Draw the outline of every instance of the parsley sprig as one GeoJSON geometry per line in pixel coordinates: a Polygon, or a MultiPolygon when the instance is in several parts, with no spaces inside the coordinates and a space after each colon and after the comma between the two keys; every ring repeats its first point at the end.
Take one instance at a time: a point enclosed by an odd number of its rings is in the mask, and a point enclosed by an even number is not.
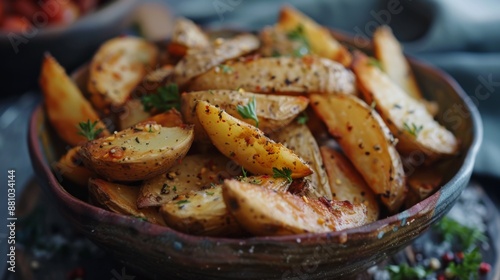
{"type": "Polygon", "coordinates": [[[380,61],[373,57],[370,57],[368,61],[368,65],[374,66],[378,68],[383,71],[384,71],[383,67],[380,61]]]}
{"type": "Polygon", "coordinates": [[[273,177],[276,178],[283,178],[287,179],[290,183],[293,181],[291,176],[292,174],[292,172],[290,168],[287,168],[285,167],[281,169],[279,169],[275,167],[273,167],[273,177]]]}
{"type": "Polygon", "coordinates": [[[409,124],[406,122],[403,123],[404,130],[405,130],[409,133],[415,137],[417,137],[420,132],[422,131],[423,127],[422,125],[418,126],[414,123],[409,124]]]}
{"type": "Polygon", "coordinates": [[[452,243],[454,239],[458,239],[464,251],[468,251],[472,250],[476,246],[478,242],[484,242],[488,239],[482,232],[475,228],[471,228],[463,225],[456,221],[448,217],[444,217],[436,226],[436,228],[446,241],[452,243]]]}
{"type": "Polygon", "coordinates": [[[298,124],[304,125],[305,124],[308,122],[309,118],[306,112],[302,112],[301,115],[299,115],[296,119],[298,124]]]}
{"type": "Polygon", "coordinates": [[[460,278],[458,279],[478,279],[478,269],[482,261],[482,257],[478,249],[474,249],[473,251],[464,254],[464,257],[461,263],[457,263],[453,262],[449,264],[449,265],[446,269],[446,274],[450,276],[455,276],[460,278]]]}
{"type": "Polygon", "coordinates": [[[237,112],[245,119],[251,119],[255,121],[255,125],[258,129],[259,124],[259,120],[256,111],[256,104],[255,97],[252,97],[252,99],[246,106],[238,105],[237,108],[237,112]]]}
{"type": "Polygon", "coordinates": [[[398,265],[391,265],[387,267],[387,269],[391,277],[389,278],[392,280],[396,280],[417,279],[422,279],[426,277],[429,273],[430,272],[426,271],[424,267],[420,266],[418,266],[412,267],[405,263],[404,264],[398,265]]]}
{"type": "Polygon", "coordinates": [[[304,30],[304,26],[302,24],[298,24],[296,28],[287,33],[287,38],[290,40],[300,43],[300,46],[296,49],[294,51],[294,56],[299,57],[301,57],[305,55],[310,54],[310,44],[305,34],[304,30]]]}
{"type": "Polygon", "coordinates": [[[144,107],[144,110],[148,112],[154,109],[160,112],[168,111],[173,108],[180,110],[180,97],[177,84],[168,84],[168,85],[160,87],[155,94],[151,94],[143,96],[141,101],[144,107]]]}
{"type": "Polygon", "coordinates": [[[97,138],[99,134],[103,131],[103,128],[95,128],[98,123],[98,121],[94,121],[92,124],[89,119],[87,122],[80,122],[78,126],[79,126],[79,129],[78,134],[83,136],[87,138],[89,140],[93,140],[97,138]]]}

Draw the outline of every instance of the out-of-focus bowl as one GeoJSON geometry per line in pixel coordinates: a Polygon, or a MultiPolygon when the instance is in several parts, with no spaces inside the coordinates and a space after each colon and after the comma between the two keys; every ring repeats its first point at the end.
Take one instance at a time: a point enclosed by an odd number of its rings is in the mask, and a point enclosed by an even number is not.
{"type": "Polygon", "coordinates": [[[95,10],[83,16],[73,23],[65,26],[44,26],[43,17],[38,20],[42,23],[26,32],[17,33],[0,31],[0,76],[3,82],[2,95],[18,93],[36,87],[41,63],[44,52],[50,52],[67,69],[74,69],[89,59],[101,43],[110,38],[121,34],[131,23],[134,9],[137,5],[138,0],[113,0],[99,7],[95,10]]]}
{"type": "Polygon", "coordinates": [[[46,122],[43,107],[39,106],[33,113],[29,129],[29,148],[34,168],[45,191],[56,204],[74,227],[124,263],[152,279],[169,279],[173,278],[194,279],[266,279],[287,278],[328,279],[351,276],[363,271],[406,246],[450,210],[470,179],[476,155],[482,139],[482,126],[479,114],[472,102],[454,80],[441,71],[411,59],[411,63],[421,87],[429,99],[436,101],[441,109],[437,118],[460,139],[463,147],[461,154],[449,162],[447,170],[444,175],[445,183],[441,189],[425,200],[400,213],[361,227],[336,232],[275,237],[258,237],[239,239],[200,237],[184,234],[171,229],[110,212],[93,206],[68,192],[49,167],[61,154],[61,142],[55,136],[46,122]]]}

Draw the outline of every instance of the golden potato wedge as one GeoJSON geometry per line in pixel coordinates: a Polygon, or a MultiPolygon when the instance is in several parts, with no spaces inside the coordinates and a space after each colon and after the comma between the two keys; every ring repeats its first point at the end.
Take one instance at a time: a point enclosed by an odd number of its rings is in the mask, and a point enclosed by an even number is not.
{"type": "Polygon", "coordinates": [[[173,77],[173,81],[182,87],[193,78],[204,73],[214,67],[220,69],[218,66],[228,60],[236,58],[255,50],[258,48],[260,43],[258,38],[254,35],[250,34],[242,34],[226,40],[219,45],[209,48],[188,52],[177,64],[174,69],[173,77]]]}
{"type": "Polygon", "coordinates": [[[337,141],[346,155],[363,177],[375,194],[379,195],[382,201],[389,210],[394,213],[399,209],[403,202],[407,191],[406,187],[402,161],[394,146],[396,141],[379,115],[360,99],[351,95],[327,95],[311,94],[310,103],[315,111],[326,124],[330,133],[337,141]]]}
{"type": "Polygon", "coordinates": [[[244,119],[237,110],[238,106],[247,106],[255,97],[256,109],[256,114],[259,121],[259,128],[265,133],[269,133],[279,130],[288,124],[301,112],[306,109],[309,101],[306,97],[298,96],[280,96],[274,95],[256,94],[248,92],[225,90],[212,90],[208,91],[203,91],[184,93],[181,96],[181,110],[186,122],[195,125],[195,141],[205,142],[210,141],[204,130],[199,123],[194,108],[198,100],[203,100],[215,105],[224,110],[229,114],[249,124],[255,125],[257,123],[252,119],[244,119]]]}
{"type": "Polygon", "coordinates": [[[397,147],[398,151],[404,155],[409,155],[416,152],[421,153],[426,157],[426,162],[430,162],[443,156],[455,154],[458,150],[458,142],[454,135],[444,127],[439,124],[427,110],[424,105],[408,95],[399,87],[389,79],[389,77],[378,68],[370,63],[367,55],[357,52],[353,64],[353,69],[356,74],[360,89],[367,103],[376,105],[377,110],[383,118],[391,131],[399,140],[397,147]]]}
{"type": "Polygon", "coordinates": [[[124,104],[134,89],[141,81],[146,74],[147,69],[154,69],[158,56],[158,51],[155,45],[141,38],[129,37],[117,37],[106,42],[102,45],[92,59],[89,72],[88,89],[92,103],[98,108],[102,110],[106,109],[110,106],[120,106],[124,104]]]}
{"type": "Polygon", "coordinates": [[[293,6],[285,5],[280,11],[278,22],[276,24],[276,28],[286,33],[295,32],[298,28],[302,28],[302,33],[310,45],[311,52],[320,56],[331,59],[340,63],[345,66],[349,66],[351,62],[351,57],[350,52],[335,39],[327,29],[321,26],[304,14],[292,7],[293,6]]]}
{"type": "Polygon", "coordinates": [[[194,137],[193,126],[173,127],[163,127],[155,122],[143,122],[132,127],[116,133],[111,136],[87,142],[79,152],[86,166],[105,178],[114,181],[136,181],[149,179],[165,172],[183,158],[188,151],[192,143],[194,137]]]}
{"type": "Polygon", "coordinates": [[[424,97],[421,91],[411,68],[403,52],[403,48],[394,36],[390,27],[386,26],[380,26],[375,31],[373,35],[374,52],[375,56],[380,62],[382,69],[394,83],[398,85],[402,90],[413,98],[423,103],[431,115],[435,116],[438,110],[437,103],[428,101],[424,97]]]}
{"type": "Polygon", "coordinates": [[[229,213],[223,200],[221,185],[216,185],[204,190],[192,191],[188,193],[179,195],[173,200],[160,206],[160,212],[166,224],[171,227],[182,232],[195,235],[214,236],[237,236],[245,232],[236,221],[234,217],[229,213]]]}
{"type": "Polygon", "coordinates": [[[147,72],[141,82],[133,91],[131,95],[132,98],[138,98],[143,96],[147,94],[153,94],[158,92],[159,88],[167,84],[173,72],[173,66],[169,64],[160,67],[150,72],[147,72]]]}
{"type": "Polygon", "coordinates": [[[120,113],[117,119],[119,130],[123,130],[141,122],[151,117],[151,113],[144,110],[144,107],[140,99],[128,99],[121,107],[120,113]]]}
{"type": "Polygon", "coordinates": [[[283,171],[287,170],[291,171],[290,178],[301,178],[309,175],[313,172],[309,166],[297,155],[283,145],[275,142],[265,136],[263,132],[257,128],[251,125],[241,121],[222,110],[204,101],[199,100],[195,109],[200,123],[207,133],[215,147],[225,155],[246,169],[254,174],[262,174],[273,175],[273,169],[277,169],[283,171]]]}
{"type": "Polygon", "coordinates": [[[215,67],[192,80],[189,84],[189,90],[194,91],[222,89],[235,89],[240,88],[246,91],[258,93],[284,93],[288,94],[303,95],[309,92],[318,93],[337,93],[352,94],[356,93],[355,80],[353,73],[345,68],[339,63],[324,58],[313,56],[299,57],[270,57],[258,58],[251,60],[225,62],[224,67],[215,67]]]}
{"type": "Polygon", "coordinates": [[[135,203],[136,202],[139,190],[138,187],[112,183],[105,180],[95,178],[91,178],[88,183],[89,196],[92,203],[102,207],[113,212],[139,218],[158,225],[165,225],[164,221],[159,213],[157,208],[138,209],[135,203]]]}
{"type": "Polygon", "coordinates": [[[314,137],[306,124],[299,124],[296,122],[292,122],[283,129],[269,135],[270,138],[277,142],[281,143],[294,152],[308,163],[314,172],[314,173],[304,178],[311,182],[311,186],[315,191],[318,197],[323,196],[331,201],[332,197],[332,192],[330,188],[330,184],[318,145],[314,137]]]}
{"type": "Polygon", "coordinates": [[[346,200],[352,203],[363,203],[367,208],[367,218],[369,222],[377,221],[380,213],[379,205],[375,195],[363,178],[348,159],[342,154],[334,149],[327,146],[322,146],[320,149],[327,175],[329,179],[333,199],[342,201],[346,200]]]}
{"type": "Polygon", "coordinates": [[[258,186],[232,179],[224,180],[222,191],[224,201],[228,210],[236,219],[241,226],[249,232],[259,236],[268,235],[282,235],[308,233],[317,233],[335,231],[360,226],[367,223],[366,208],[363,204],[352,204],[347,201],[329,201],[325,198],[317,199],[309,199],[284,192],[277,192],[258,186]]]}
{"type": "Polygon", "coordinates": [[[40,84],[44,97],[44,101],[48,118],[52,126],[61,139],[70,145],[75,146],[84,143],[88,140],[84,136],[80,135],[78,127],[79,123],[89,121],[93,123],[97,120],[96,129],[103,129],[100,136],[104,136],[109,135],[109,132],[100,120],[98,115],[91,105],[84,97],[81,92],[72,80],[67,75],[65,71],[57,61],[51,55],[46,54],[43,61],[40,79],[40,84]]]}
{"type": "Polygon", "coordinates": [[[60,158],[58,162],[54,163],[53,167],[56,174],[61,183],[60,176],[74,183],[79,186],[86,188],[88,184],[88,180],[93,177],[97,176],[95,172],[87,168],[83,165],[83,161],[81,157],[78,152],[81,148],[80,146],[76,146],[69,150],[60,158]]]}
{"type": "Polygon", "coordinates": [[[192,21],[186,18],[177,18],[174,24],[172,37],[170,42],[168,46],[168,52],[176,56],[184,56],[190,50],[197,50],[211,47],[210,41],[207,35],[192,21]]]}
{"type": "Polygon", "coordinates": [[[189,155],[185,157],[177,164],[171,168],[165,173],[144,181],[141,187],[137,202],[139,208],[154,206],[158,206],[170,201],[177,196],[192,191],[196,191],[208,188],[212,185],[221,183],[223,179],[234,177],[241,173],[241,167],[236,164],[232,161],[219,153],[213,153],[211,154],[203,154],[189,155]]]}

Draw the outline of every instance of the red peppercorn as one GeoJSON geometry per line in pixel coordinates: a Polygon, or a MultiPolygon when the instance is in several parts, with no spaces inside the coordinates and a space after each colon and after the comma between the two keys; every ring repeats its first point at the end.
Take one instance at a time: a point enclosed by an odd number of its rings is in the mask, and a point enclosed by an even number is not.
{"type": "Polygon", "coordinates": [[[447,264],[451,262],[454,261],[454,254],[452,252],[448,252],[444,254],[443,253],[442,260],[444,264],[447,264]]]}
{"type": "Polygon", "coordinates": [[[484,275],[491,271],[491,265],[489,263],[483,262],[482,262],[479,267],[479,273],[482,275],[484,275]]]}
{"type": "Polygon", "coordinates": [[[460,262],[461,261],[464,259],[464,253],[462,252],[457,252],[455,255],[456,260],[460,262]]]}

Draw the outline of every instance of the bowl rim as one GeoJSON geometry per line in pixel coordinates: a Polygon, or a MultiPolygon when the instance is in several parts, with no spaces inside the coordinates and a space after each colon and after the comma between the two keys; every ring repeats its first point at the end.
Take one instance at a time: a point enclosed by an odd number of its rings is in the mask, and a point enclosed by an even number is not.
{"type": "Polygon", "coordinates": [[[430,72],[433,75],[438,76],[451,87],[464,103],[470,113],[470,117],[472,125],[472,141],[461,166],[454,176],[434,194],[404,211],[398,213],[362,226],[338,231],[322,233],[309,233],[280,236],[260,236],[245,238],[211,237],[207,236],[197,236],[177,231],[167,226],[157,225],[103,209],[81,200],[68,193],[59,182],[48,164],[43,152],[38,135],[40,119],[44,113],[43,101],[34,109],[30,118],[28,137],[28,146],[34,169],[43,171],[43,176],[38,175],[38,179],[48,180],[48,185],[52,193],[63,203],[72,208],[76,208],[81,215],[86,216],[99,223],[112,224],[122,227],[127,227],[143,234],[147,237],[153,237],[159,235],[174,234],[179,242],[188,245],[193,245],[208,241],[219,244],[232,245],[255,245],[265,243],[296,243],[298,239],[302,242],[311,242],[326,241],[335,238],[351,240],[369,237],[374,238],[380,238],[380,235],[392,229],[390,225],[399,223],[403,224],[406,219],[416,215],[423,210],[433,206],[440,198],[441,194],[451,188],[453,184],[468,178],[472,172],[474,164],[483,136],[483,128],[479,112],[474,103],[454,79],[442,70],[413,58],[408,57],[412,67],[416,66],[430,72]]]}

